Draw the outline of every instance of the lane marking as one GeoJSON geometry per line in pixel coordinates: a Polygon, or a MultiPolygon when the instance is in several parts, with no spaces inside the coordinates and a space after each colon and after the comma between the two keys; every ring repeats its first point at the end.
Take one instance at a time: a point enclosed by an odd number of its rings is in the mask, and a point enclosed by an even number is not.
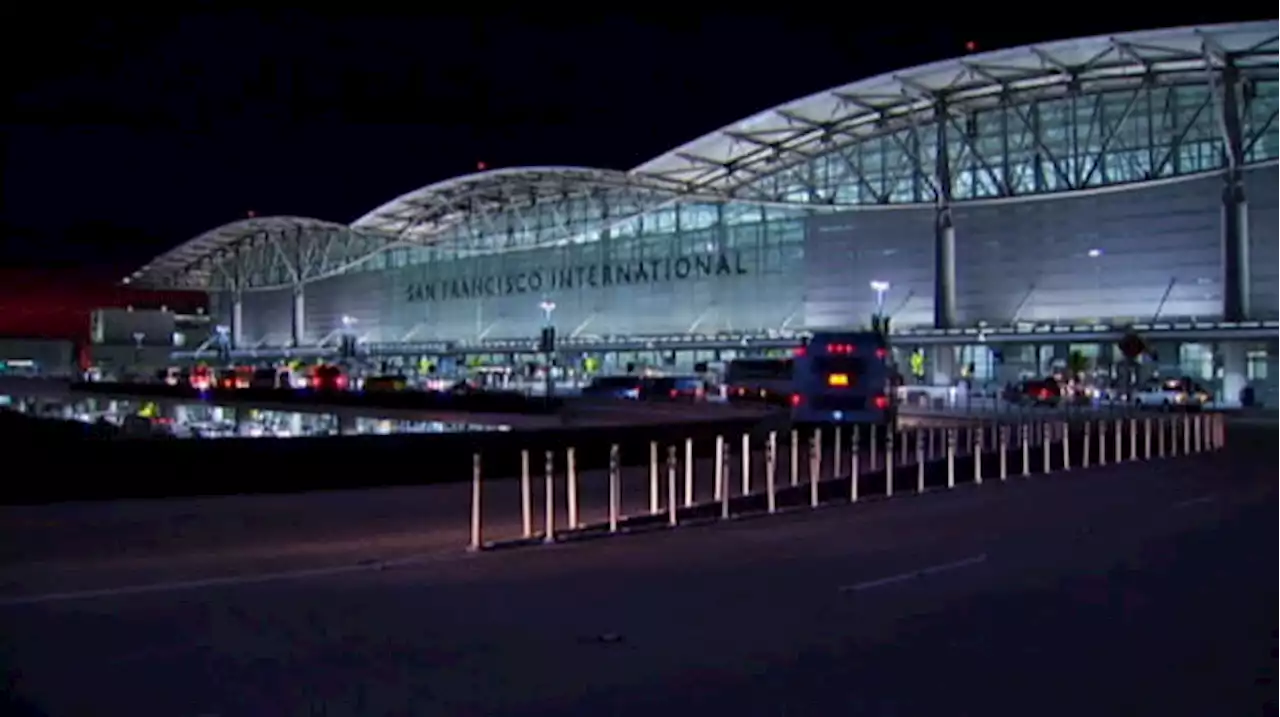
{"type": "Polygon", "coordinates": [[[363,572],[375,572],[387,569],[437,562],[461,557],[458,553],[438,554],[434,553],[382,561],[363,561],[353,564],[286,571],[121,586],[106,588],[50,593],[0,598],[0,608],[94,599],[191,590],[214,587],[241,586],[270,582],[342,575],[363,572]]]}
{"type": "Polygon", "coordinates": [[[1176,510],[1214,501],[1217,496],[1211,494],[1186,500],[1174,504],[1170,507],[1176,510]]]}
{"type": "Polygon", "coordinates": [[[886,577],[839,587],[838,591],[842,593],[862,591],[894,584],[984,563],[988,556],[984,553],[972,557],[947,563],[935,565],[886,577]]]}

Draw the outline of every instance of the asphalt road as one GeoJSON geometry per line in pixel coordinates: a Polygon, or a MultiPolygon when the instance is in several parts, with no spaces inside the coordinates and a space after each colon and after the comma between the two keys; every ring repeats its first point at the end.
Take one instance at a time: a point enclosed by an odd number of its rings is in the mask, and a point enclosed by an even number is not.
{"type": "Polygon", "coordinates": [[[266,580],[163,586],[73,598],[32,595],[0,605],[0,652],[11,689],[10,713],[61,715],[650,715],[654,714],[849,715],[1275,715],[1277,593],[1275,433],[1237,434],[1226,452],[1152,463],[1123,465],[784,516],[521,551],[430,557],[417,562],[266,580]]]}

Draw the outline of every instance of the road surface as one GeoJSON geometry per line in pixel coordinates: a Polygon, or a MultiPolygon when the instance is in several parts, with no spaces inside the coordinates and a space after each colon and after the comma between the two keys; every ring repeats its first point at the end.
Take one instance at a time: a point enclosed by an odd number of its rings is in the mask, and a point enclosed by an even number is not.
{"type": "Polygon", "coordinates": [[[1162,462],[1126,464],[890,501],[539,549],[432,558],[405,564],[357,566],[277,579],[163,585],[77,596],[28,594],[0,605],[4,661],[17,714],[249,715],[469,715],[838,714],[1235,715],[1274,714],[1277,616],[1276,491],[1273,430],[1235,438],[1229,451],[1162,462]]]}

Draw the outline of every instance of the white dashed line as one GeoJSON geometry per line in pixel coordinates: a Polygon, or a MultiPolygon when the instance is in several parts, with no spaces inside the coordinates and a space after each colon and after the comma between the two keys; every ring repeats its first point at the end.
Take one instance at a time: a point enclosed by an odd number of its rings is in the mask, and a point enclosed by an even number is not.
{"type": "Polygon", "coordinates": [[[987,560],[987,554],[980,554],[972,557],[952,562],[936,565],[877,579],[840,587],[838,592],[857,592],[890,585],[918,578],[959,569],[983,563],[987,560]]]}

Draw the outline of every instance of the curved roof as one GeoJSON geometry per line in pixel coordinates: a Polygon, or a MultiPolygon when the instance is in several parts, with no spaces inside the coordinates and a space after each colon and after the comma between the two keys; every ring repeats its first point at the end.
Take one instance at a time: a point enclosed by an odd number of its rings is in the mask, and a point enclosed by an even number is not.
{"type": "Polygon", "coordinates": [[[124,279],[126,284],[159,285],[171,284],[172,277],[187,275],[193,279],[206,278],[212,269],[202,265],[246,240],[256,236],[306,233],[314,231],[330,231],[347,229],[344,225],[314,218],[285,216],[272,216],[239,220],[211,229],[157,257],[124,279]]]}
{"type": "Polygon", "coordinates": [[[887,118],[934,110],[940,99],[956,104],[1049,86],[1140,77],[1152,73],[1204,71],[1205,67],[1225,64],[1228,58],[1239,64],[1276,64],[1277,22],[1261,21],[1146,31],[1053,42],[980,53],[874,77],[824,91],[774,107],[706,135],[634,168],[633,173],[682,182],[693,190],[726,192],[805,157],[807,147],[857,141],[859,128],[869,134],[887,118]]]}
{"type": "Polygon", "coordinates": [[[671,198],[680,189],[677,184],[658,178],[639,176],[616,170],[559,166],[497,168],[452,178],[426,186],[403,195],[371,211],[353,222],[352,229],[377,231],[400,237],[412,234],[416,238],[435,233],[471,215],[493,211],[503,211],[530,206],[541,201],[561,199],[567,196],[624,192],[633,197],[637,194],[648,195],[659,201],[671,198]]]}

